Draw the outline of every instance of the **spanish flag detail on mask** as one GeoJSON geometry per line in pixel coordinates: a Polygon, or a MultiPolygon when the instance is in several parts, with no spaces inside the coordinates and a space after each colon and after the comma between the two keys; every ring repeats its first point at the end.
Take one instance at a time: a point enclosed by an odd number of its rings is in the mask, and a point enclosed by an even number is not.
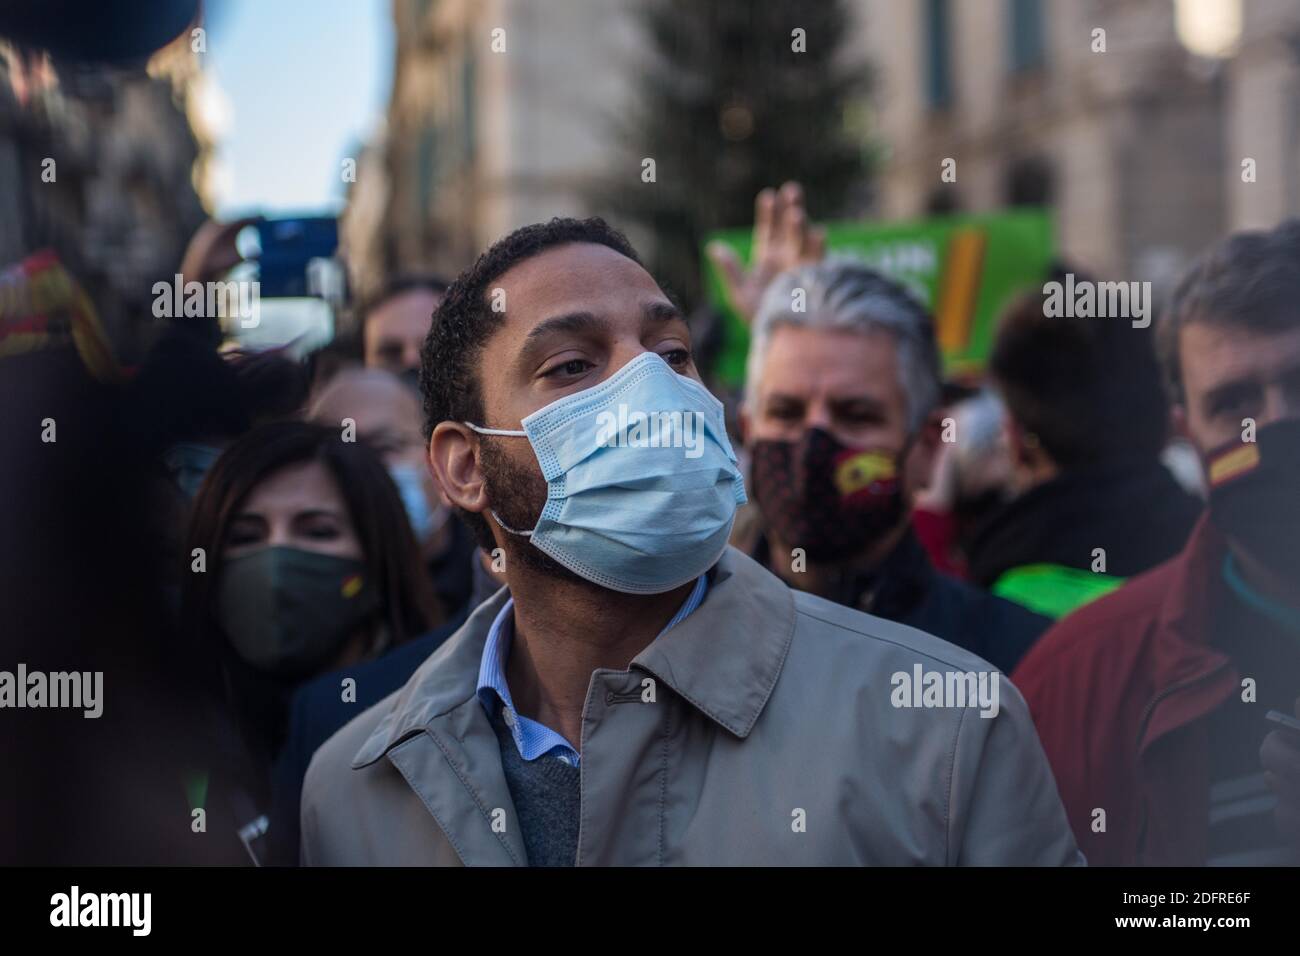
{"type": "Polygon", "coordinates": [[[880,452],[848,450],[840,454],[835,462],[834,483],[842,498],[851,499],[892,495],[897,483],[895,464],[891,457],[880,452]]]}
{"type": "Polygon", "coordinates": [[[1210,487],[1216,487],[1258,467],[1260,463],[1260,452],[1257,444],[1252,442],[1236,447],[1227,448],[1211,458],[1207,467],[1210,487]]]}

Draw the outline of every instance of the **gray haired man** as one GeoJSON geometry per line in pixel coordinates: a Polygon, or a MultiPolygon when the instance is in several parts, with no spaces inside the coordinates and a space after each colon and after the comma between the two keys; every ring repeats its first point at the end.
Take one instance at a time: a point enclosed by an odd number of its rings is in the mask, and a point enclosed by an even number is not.
{"type": "Polygon", "coordinates": [[[793,587],[930,632],[1009,671],[1049,623],[1044,618],[939,573],[931,565],[910,523],[913,496],[925,485],[942,436],[939,359],[931,318],[923,306],[901,285],[852,258],[834,257],[788,270],[771,281],[756,310],[741,421],[744,440],[752,461],[749,487],[761,515],[760,525],[734,540],[793,587]]]}

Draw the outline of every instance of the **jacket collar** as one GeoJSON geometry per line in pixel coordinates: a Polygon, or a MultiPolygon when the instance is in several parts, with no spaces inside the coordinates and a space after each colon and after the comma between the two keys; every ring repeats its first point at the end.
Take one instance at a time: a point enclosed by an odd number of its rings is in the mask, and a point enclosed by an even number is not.
{"type": "Polygon", "coordinates": [[[355,756],[352,766],[357,769],[377,761],[397,744],[431,726],[435,719],[448,713],[475,696],[476,680],[484,645],[493,621],[511,595],[504,586],[474,611],[460,628],[420,665],[399,692],[391,707],[355,756]]]}
{"type": "Polygon", "coordinates": [[[785,583],[735,548],[729,546],[712,571],[706,599],[694,613],[652,642],[632,662],[632,666],[646,670],[705,715],[737,737],[747,737],[761,713],[779,677],[793,637],[795,617],[793,596],[785,583]]]}
{"type": "MultiPolygon", "coordinates": [[[[793,595],[784,583],[734,548],[728,547],[713,569],[706,599],[689,617],[650,643],[630,664],[649,673],[713,721],[741,739],[749,735],[777,681],[793,637],[795,616],[793,595]]],[[[352,761],[354,770],[375,762],[401,742],[433,726],[434,721],[474,698],[483,649],[491,624],[510,595],[504,587],[474,611],[465,624],[417,669],[352,761]]]]}
{"type": "Polygon", "coordinates": [[[1176,682],[1187,678],[1188,660],[1199,656],[1199,652],[1211,650],[1210,639],[1214,616],[1225,586],[1221,575],[1228,544],[1207,513],[1198,521],[1181,553],[1173,560],[1174,572],[1159,605],[1157,630],[1158,640],[1156,663],[1160,685],[1176,682]]]}
{"type": "Polygon", "coordinates": [[[1211,635],[1226,587],[1222,577],[1223,560],[1227,552],[1227,542],[1206,511],[1195,526],[1184,549],[1172,562],[1168,585],[1158,607],[1152,650],[1155,694],[1147,709],[1146,724],[1140,731],[1139,748],[1144,751],[1153,741],[1216,708],[1237,685],[1238,677],[1227,656],[1212,646],[1211,635]]]}

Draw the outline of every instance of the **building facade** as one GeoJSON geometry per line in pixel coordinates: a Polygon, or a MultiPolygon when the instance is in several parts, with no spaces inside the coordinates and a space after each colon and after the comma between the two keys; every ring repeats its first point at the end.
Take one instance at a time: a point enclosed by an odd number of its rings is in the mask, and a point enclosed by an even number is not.
{"type": "MultiPolygon", "coordinates": [[[[1066,264],[1107,277],[1150,280],[1163,290],[1195,254],[1230,229],[1269,225],[1300,210],[1300,5],[1291,0],[1217,0],[1222,15],[1210,28],[1230,34],[1225,49],[1209,55],[1190,44],[1182,15],[1202,0],[856,0],[855,44],[874,64],[872,137],[883,146],[870,193],[872,214],[888,221],[953,211],[981,212],[1023,204],[1048,205],[1054,212],[1059,253],[1066,264]],[[940,178],[946,160],[955,160],[955,182],[940,178]],[[1242,179],[1245,159],[1254,159],[1253,178],[1242,179]]],[[[592,212],[587,188],[619,155],[602,117],[616,115],[632,98],[647,40],[639,34],[634,0],[572,0],[543,4],[523,0],[392,0],[398,40],[392,98],[379,166],[383,183],[368,192],[353,244],[367,249],[359,270],[370,277],[417,266],[454,274],[493,239],[519,225],[557,215],[592,212]]]]}
{"type": "Polygon", "coordinates": [[[1196,10],[1186,0],[865,0],[859,26],[879,71],[877,93],[879,134],[888,145],[877,188],[880,215],[890,219],[946,210],[982,211],[1023,203],[1042,203],[1054,208],[1059,251],[1066,262],[1105,276],[1150,280],[1165,288],[1194,255],[1229,230],[1270,225],[1300,211],[1300,5],[1284,0],[1213,0],[1196,10]],[[1185,18],[1194,12],[1212,17],[1198,33],[1219,33],[1220,50],[1198,50],[1185,18]],[[944,158],[956,159],[956,183],[943,183],[939,171],[944,158]],[[1254,159],[1254,180],[1243,179],[1243,160],[1254,159]]]}
{"type": "Polygon", "coordinates": [[[1241,36],[1236,54],[1228,61],[1227,126],[1228,159],[1223,171],[1228,220],[1233,228],[1269,227],[1286,216],[1300,216],[1300,5],[1291,0],[1245,0],[1242,5],[1241,36]],[[1243,179],[1243,162],[1254,160],[1254,182],[1243,179]]]}
{"type": "Polygon", "coordinates": [[[494,239],[521,225],[559,215],[583,215],[593,211],[586,192],[592,180],[606,170],[615,149],[604,131],[631,93],[641,41],[632,14],[633,0],[565,0],[551,4],[522,0],[393,0],[396,46],[393,85],[385,134],[374,146],[384,182],[371,188],[365,201],[385,212],[345,223],[344,236],[353,254],[353,284],[366,289],[391,272],[426,269],[454,275],[494,239]]]}

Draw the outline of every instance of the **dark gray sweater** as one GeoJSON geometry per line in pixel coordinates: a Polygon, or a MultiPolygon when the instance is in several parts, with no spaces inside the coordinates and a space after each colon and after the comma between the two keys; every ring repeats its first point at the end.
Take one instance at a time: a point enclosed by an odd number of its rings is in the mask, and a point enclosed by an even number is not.
{"type": "Polygon", "coordinates": [[[529,866],[571,866],[575,864],[580,815],[580,769],[553,755],[543,756],[531,761],[524,760],[498,706],[491,722],[497,735],[505,778],[514,804],[529,866]]]}

